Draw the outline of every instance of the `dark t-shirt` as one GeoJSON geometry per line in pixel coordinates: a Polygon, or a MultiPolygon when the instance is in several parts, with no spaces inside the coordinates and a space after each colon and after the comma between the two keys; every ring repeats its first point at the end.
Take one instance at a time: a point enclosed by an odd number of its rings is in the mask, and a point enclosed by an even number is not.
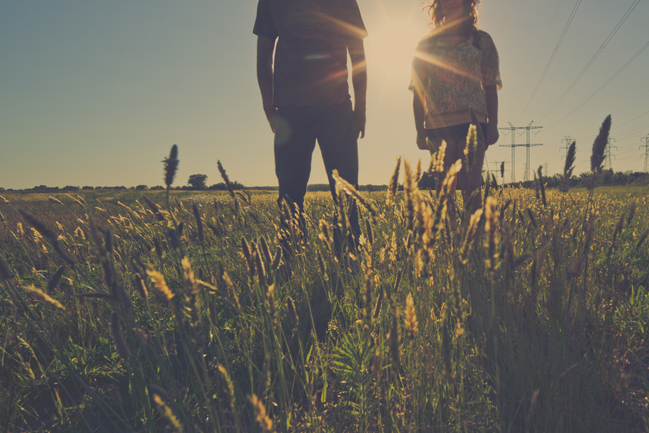
{"type": "Polygon", "coordinates": [[[278,38],[274,63],[274,102],[275,107],[296,106],[318,106],[342,103],[349,100],[347,60],[347,47],[350,41],[363,39],[367,34],[356,0],[259,0],[256,20],[253,33],[274,40],[278,38]]]}

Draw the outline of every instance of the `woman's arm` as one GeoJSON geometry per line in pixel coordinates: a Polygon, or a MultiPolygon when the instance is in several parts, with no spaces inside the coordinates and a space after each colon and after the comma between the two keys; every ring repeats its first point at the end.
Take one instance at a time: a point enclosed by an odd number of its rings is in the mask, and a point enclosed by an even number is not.
{"type": "Polygon", "coordinates": [[[425,100],[423,95],[417,90],[413,90],[413,111],[416,131],[417,133],[417,137],[416,139],[418,148],[424,150],[428,150],[428,147],[426,139],[427,135],[424,127],[425,107],[425,100]]]}
{"type": "Polygon", "coordinates": [[[497,86],[495,85],[485,87],[486,96],[487,114],[488,118],[486,140],[486,146],[488,147],[497,142],[499,137],[498,124],[498,103],[497,86]]]}

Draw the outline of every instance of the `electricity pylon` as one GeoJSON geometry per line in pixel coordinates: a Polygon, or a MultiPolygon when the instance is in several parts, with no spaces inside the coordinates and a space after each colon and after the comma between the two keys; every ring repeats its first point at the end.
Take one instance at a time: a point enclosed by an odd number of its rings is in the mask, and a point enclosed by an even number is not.
{"type": "Polygon", "coordinates": [[[645,136],[640,140],[644,140],[644,145],[640,146],[640,150],[644,148],[645,152],[642,156],[645,156],[644,169],[645,172],[649,172],[648,168],[649,154],[649,136],[645,136]]]}
{"type": "Polygon", "coordinates": [[[609,138],[607,144],[605,152],[606,152],[606,157],[608,169],[612,170],[612,158],[615,158],[615,155],[612,155],[611,150],[611,148],[615,148],[617,150],[616,146],[612,145],[612,143],[616,142],[615,138],[609,138]]]}
{"type": "Polygon", "coordinates": [[[530,143],[531,134],[531,130],[544,128],[541,126],[532,126],[533,121],[525,127],[516,127],[509,121],[510,128],[498,128],[504,131],[504,135],[512,134],[512,143],[509,145],[500,145],[500,147],[512,147],[512,156],[511,181],[515,183],[515,147],[526,147],[526,164],[524,178],[525,181],[530,180],[530,148],[543,145],[544,144],[534,144],[530,143]],[[516,130],[526,130],[526,144],[516,144],[516,130]]]}

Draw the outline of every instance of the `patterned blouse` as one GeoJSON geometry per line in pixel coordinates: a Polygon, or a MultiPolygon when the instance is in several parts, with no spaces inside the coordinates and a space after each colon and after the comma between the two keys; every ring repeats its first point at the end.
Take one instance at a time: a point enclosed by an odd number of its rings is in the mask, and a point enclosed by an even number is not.
{"type": "Polygon", "coordinates": [[[454,48],[429,35],[422,39],[418,45],[413,63],[413,72],[410,90],[417,90],[425,95],[425,129],[433,129],[471,122],[470,109],[474,111],[480,122],[487,122],[486,87],[495,85],[499,90],[502,86],[499,69],[499,56],[490,34],[479,30],[479,49],[474,44],[473,35],[454,48]]]}

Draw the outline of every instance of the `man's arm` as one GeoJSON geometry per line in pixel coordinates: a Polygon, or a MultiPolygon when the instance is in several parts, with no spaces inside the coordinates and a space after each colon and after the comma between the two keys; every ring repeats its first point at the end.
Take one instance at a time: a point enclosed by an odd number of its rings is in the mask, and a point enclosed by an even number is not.
{"type": "Polygon", "coordinates": [[[365,135],[366,117],[367,72],[366,60],[363,39],[359,39],[349,43],[348,48],[352,65],[352,80],[354,92],[355,105],[354,109],[355,121],[356,127],[362,139],[365,135]]]}
{"type": "Polygon", "coordinates": [[[498,98],[496,85],[494,85],[485,87],[486,96],[487,112],[488,119],[486,141],[486,145],[487,147],[497,142],[499,137],[498,124],[498,98]]]}
{"type": "Polygon", "coordinates": [[[259,87],[261,92],[263,108],[271,128],[274,133],[276,130],[276,109],[273,105],[273,53],[275,44],[275,40],[262,36],[258,36],[257,47],[257,76],[259,87]]]}

